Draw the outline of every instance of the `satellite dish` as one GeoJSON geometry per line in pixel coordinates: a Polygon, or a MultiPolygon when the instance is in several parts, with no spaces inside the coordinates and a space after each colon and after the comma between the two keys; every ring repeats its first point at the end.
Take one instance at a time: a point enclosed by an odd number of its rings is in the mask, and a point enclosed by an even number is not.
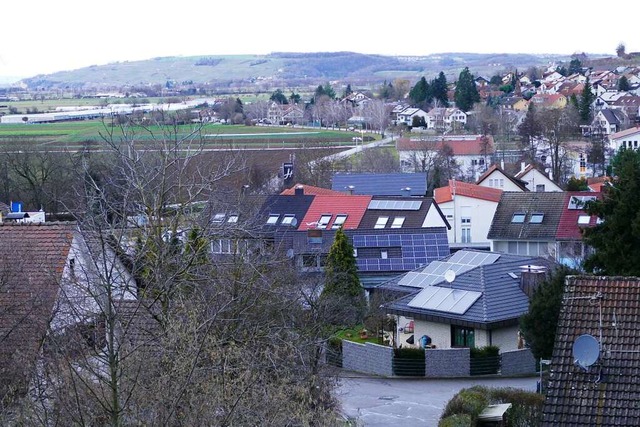
{"type": "Polygon", "coordinates": [[[450,269],[444,273],[444,277],[447,282],[450,283],[454,281],[456,277],[456,272],[450,269]]]}
{"type": "Polygon", "coordinates": [[[573,348],[573,355],[575,362],[581,367],[586,369],[594,364],[599,359],[600,349],[599,343],[596,338],[588,334],[583,334],[574,341],[573,348]]]}
{"type": "Polygon", "coordinates": [[[294,250],[292,249],[288,249],[286,253],[286,256],[289,258],[293,258],[294,256],[294,250]]]}

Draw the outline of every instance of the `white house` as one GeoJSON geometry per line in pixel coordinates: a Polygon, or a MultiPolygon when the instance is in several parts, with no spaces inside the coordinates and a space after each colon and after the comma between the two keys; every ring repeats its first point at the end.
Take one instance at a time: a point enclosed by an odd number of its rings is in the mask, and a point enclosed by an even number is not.
{"type": "Polygon", "coordinates": [[[396,119],[396,124],[405,124],[409,126],[412,126],[414,116],[415,117],[422,117],[426,122],[427,113],[421,109],[417,108],[410,107],[403,110],[397,114],[396,119]]]}
{"type": "Polygon", "coordinates": [[[496,209],[502,194],[502,190],[494,188],[483,187],[473,184],[449,179],[448,186],[434,189],[434,198],[452,228],[448,231],[449,248],[458,248],[469,247],[486,249],[491,246],[487,236],[496,209]]]}
{"type": "Polygon", "coordinates": [[[486,172],[480,176],[476,182],[477,185],[484,187],[499,189],[503,191],[514,191],[519,192],[528,191],[525,182],[516,178],[505,172],[502,168],[497,165],[493,165],[488,168],[486,172]]]}
{"type": "Polygon", "coordinates": [[[428,129],[445,130],[463,128],[467,122],[467,114],[461,110],[456,108],[433,108],[427,113],[426,120],[428,129]]]}
{"type": "MultiPolygon", "coordinates": [[[[544,173],[540,171],[533,165],[526,165],[523,161],[521,164],[521,169],[515,176],[515,178],[525,182],[526,186],[529,191],[543,192],[564,191],[544,173]]],[[[586,163],[586,156],[585,161],[586,163]]]]}
{"type": "Polygon", "coordinates": [[[639,149],[640,137],[640,127],[634,127],[629,129],[614,133],[609,136],[609,147],[617,151],[621,148],[635,149],[639,149]]]}

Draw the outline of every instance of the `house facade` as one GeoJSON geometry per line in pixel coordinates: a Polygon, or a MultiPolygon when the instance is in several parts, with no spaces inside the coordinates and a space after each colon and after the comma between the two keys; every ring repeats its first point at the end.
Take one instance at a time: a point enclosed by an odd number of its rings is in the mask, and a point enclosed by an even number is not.
{"type": "Polygon", "coordinates": [[[397,296],[394,301],[383,305],[384,312],[397,316],[398,331],[395,342],[410,347],[426,346],[444,349],[452,348],[479,347],[490,345],[498,346],[501,352],[522,348],[523,344],[519,336],[519,318],[528,311],[529,298],[528,293],[546,277],[546,273],[554,264],[548,260],[540,258],[471,250],[459,250],[452,255],[405,274],[381,285],[378,290],[388,292],[397,296]]]}
{"type": "Polygon", "coordinates": [[[434,190],[434,198],[451,226],[448,232],[449,245],[452,249],[463,248],[480,248],[487,249],[491,247],[487,235],[497,206],[502,194],[502,190],[494,188],[483,187],[473,184],[453,180],[449,180],[448,185],[434,190]]]}

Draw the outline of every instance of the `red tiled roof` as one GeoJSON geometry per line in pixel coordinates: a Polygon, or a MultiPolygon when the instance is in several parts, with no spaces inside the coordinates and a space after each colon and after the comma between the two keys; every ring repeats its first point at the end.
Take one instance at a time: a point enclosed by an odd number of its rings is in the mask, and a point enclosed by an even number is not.
{"type": "Polygon", "coordinates": [[[41,343],[46,333],[60,288],[60,282],[72,241],[74,228],[73,224],[50,223],[44,224],[0,224],[0,271],[2,275],[0,282],[0,397],[5,392],[7,386],[24,386],[25,375],[39,351],[41,343]]]}
{"type": "Polygon", "coordinates": [[[437,203],[444,203],[452,200],[452,195],[455,190],[455,194],[468,197],[496,202],[499,202],[502,194],[502,190],[488,187],[484,187],[474,184],[458,181],[449,180],[448,186],[437,188],[434,191],[434,198],[437,203]]]}
{"type": "Polygon", "coordinates": [[[587,215],[585,211],[581,209],[568,209],[571,196],[593,196],[600,197],[600,193],[597,193],[586,191],[580,192],[566,192],[565,195],[563,210],[560,217],[556,234],[556,238],[559,240],[582,240],[580,229],[584,227],[592,227],[596,225],[597,220],[597,216],[591,216],[588,224],[582,225],[578,225],[578,218],[582,215],[587,215]]]}
{"type": "Polygon", "coordinates": [[[302,187],[305,195],[343,195],[344,193],[324,188],[309,185],[301,184],[297,184],[292,187],[284,190],[279,195],[295,195],[295,188],[302,187]]]}
{"type": "Polygon", "coordinates": [[[373,196],[361,195],[341,195],[316,195],[305,216],[298,227],[298,230],[306,230],[316,228],[317,221],[319,221],[322,215],[332,215],[331,219],[326,228],[330,229],[338,214],[348,214],[347,218],[343,226],[344,229],[356,229],[360,223],[373,196]]]}
{"type": "Polygon", "coordinates": [[[494,152],[493,139],[489,136],[486,143],[480,138],[473,140],[457,140],[435,141],[419,141],[402,138],[397,142],[397,150],[402,151],[419,151],[427,149],[430,150],[440,150],[444,145],[449,146],[452,150],[454,155],[479,155],[490,154],[494,152]]]}

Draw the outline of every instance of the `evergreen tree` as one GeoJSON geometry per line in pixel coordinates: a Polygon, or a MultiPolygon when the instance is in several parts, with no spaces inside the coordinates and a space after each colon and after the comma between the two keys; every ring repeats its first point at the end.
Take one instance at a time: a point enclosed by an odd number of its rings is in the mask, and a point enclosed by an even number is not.
{"type": "Polygon", "coordinates": [[[446,108],[449,107],[448,91],[448,87],[447,80],[445,74],[441,71],[436,79],[432,81],[431,88],[431,94],[433,98],[438,101],[439,105],[446,108]]]}
{"type": "Polygon", "coordinates": [[[474,77],[469,70],[467,66],[461,72],[458,80],[456,84],[455,94],[454,97],[457,108],[461,109],[462,111],[466,112],[472,109],[475,103],[480,102],[480,97],[475,84],[474,77]]]}
{"type": "Polygon", "coordinates": [[[287,98],[284,94],[281,89],[276,89],[278,90],[274,91],[270,97],[270,100],[276,102],[280,104],[287,104],[288,102],[287,98]]]}
{"type": "Polygon", "coordinates": [[[618,90],[626,92],[630,90],[631,88],[630,84],[627,77],[622,75],[618,81],[618,90]]]}
{"type": "Polygon", "coordinates": [[[338,229],[327,257],[325,272],[325,284],[321,297],[327,307],[327,310],[335,314],[331,316],[333,324],[354,325],[361,322],[366,308],[365,295],[357,274],[357,266],[353,247],[342,229],[338,229]]]}
{"type": "Polygon", "coordinates": [[[420,106],[427,102],[427,98],[429,94],[430,90],[429,85],[427,82],[425,77],[423,76],[409,92],[409,96],[413,103],[420,106]]]}
{"type": "Polygon", "coordinates": [[[582,73],[582,65],[581,61],[577,58],[575,58],[570,61],[569,67],[567,71],[569,75],[573,74],[582,73]]]}
{"type": "Polygon", "coordinates": [[[586,203],[586,211],[592,215],[596,215],[602,221],[593,227],[583,229],[583,242],[595,250],[585,261],[585,267],[587,271],[605,275],[640,276],[640,151],[628,149],[623,149],[614,156],[611,163],[613,174],[611,185],[603,187],[602,199],[586,203]]]}
{"type": "Polygon", "coordinates": [[[300,103],[301,99],[301,96],[292,91],[290,96],[289,97],[289,102],[292,104],[296,104],[300,103]]]}
{"type": "Polygon", "coordinates": [[[353,92],[351,87],[348,83],[345,89],[343,97],[346,97],[352,94],[353,92]]]}
{"type": "Polygon", "coordinates": [[[537,145],[537,140],[542,134],[542,126],[539,120],[534,103],[530,103],[524,119],[518,128],[518,132],[522,139],[522,148],[526,150],[526,155],[529,161],[533,161],[536,157],[537,145]]]}
{"type": "Polygon", "coordinates": [[[593,94],[591,85],[588,78],[587,78],[582,92],[579,100],[578,111],[580,116],[580,120],[585,124],[590,123],[592,118],[592,104],[595,99],[595,95],[593,94]]]}
{"type": "Polygon", "coordinates": [[[528,313],[521,317],[520,322],[520,329],[535,358],[549,359],[552,355],[557,325],[563,297],[565,280],[566,276],[573,274],[577,274],[578,272],[562,265],[557,270],[553,272],[549,278],[542,283],[532,296],[529,306],[528,313]]]}

